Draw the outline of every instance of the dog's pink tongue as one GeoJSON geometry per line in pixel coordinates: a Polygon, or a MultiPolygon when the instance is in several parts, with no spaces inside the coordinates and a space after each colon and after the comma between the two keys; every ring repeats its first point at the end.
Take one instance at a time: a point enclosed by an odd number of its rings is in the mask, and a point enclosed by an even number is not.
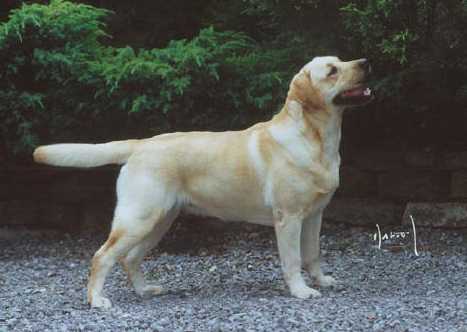
{"type": "Polygon", "coordinates": [[[347,97],[355,97],[364,95],[364,92],[365,90],[366,89],[358,87],[360,88],[357,88],[345,91],[343,95],[347,97]]]}

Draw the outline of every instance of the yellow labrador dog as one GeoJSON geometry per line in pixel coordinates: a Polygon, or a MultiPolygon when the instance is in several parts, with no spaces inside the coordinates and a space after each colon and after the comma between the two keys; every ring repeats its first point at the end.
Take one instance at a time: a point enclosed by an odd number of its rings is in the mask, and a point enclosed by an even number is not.
{"type": "Polygon", "coordinates": [[[228,220],[239,220],[273,226],[275,230],[284,278],[293,296],[304,299],[321,295],[318,291],[306,285],[301,273],[302,266],[322,287],[333,285],[335,280],[321,272],[319,260],[319,241],[322,213],[339,184],[339,148],[343,110],[347,107],[364,104],[372,98],[371,90],[364,85],[370,66],[366,59],[344,62],[336,57],[317,57],[303,67],[293,79],[283,109],[268,122],[259,123],[243,131],[170,133],[140,140],[119,141],[102,144],[60,144],[38,147],[33,154],[36,162],[59,166],[92,167],[108,164],[123,164],[117,183],[117,202],[111,232],[107,240],[94,256],[88,286],[88,300],[91,306],[108,308],[112,304],[103,294],[104,281],[110,269],[120,259],[136,292],[141,295],[159,294],[162,287],[147,284],[139,267],[146,253],[157,244],[181,210],[228,220]]]}

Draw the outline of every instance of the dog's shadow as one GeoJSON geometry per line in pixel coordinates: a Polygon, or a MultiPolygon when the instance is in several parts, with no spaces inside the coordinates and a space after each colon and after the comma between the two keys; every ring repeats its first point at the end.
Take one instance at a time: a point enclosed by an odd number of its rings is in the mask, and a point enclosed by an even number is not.
{"type": "Polygon", "coordinates": [[[181,215],[174,223],[171,228],[157,246],[157,251],[166,253],[170,255],[192,253],[207,249],[207,251],[215,253],[217,255],[223,255],[228,247],[235,247],[240,239],[247,239],[249,234],[261,234],[262,237],[273,239],[273,229],[269,227],[249,224],[242,222],[227,222],[214,218],[201,217],[188,215],[181,215]]]}
{"type": "MultiPolygon", "coordinates": [[[[186,298],[222,298],[226,297],[257,298],[280,297],[289,297],[285,284],[279,280],[275,282],[266,282],[262,284],[258,283],[256,280],[251,282],[243,281],[230,282],[227,286],[222,283],[211,284],[209,287],[195,286],[188,288],[175,288],[164,290],[159,296],[163,298],[185,299],[186,298]]],[[[145,301],[155,299],[154,298],[144,298],[145,301]]]]}

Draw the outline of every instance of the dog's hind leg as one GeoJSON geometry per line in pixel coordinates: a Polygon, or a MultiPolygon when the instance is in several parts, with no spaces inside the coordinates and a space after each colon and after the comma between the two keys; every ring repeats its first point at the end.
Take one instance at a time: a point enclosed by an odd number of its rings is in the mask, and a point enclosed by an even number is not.
{"type": "Polygon", "coordinates": [[[147,236],[151,233],[155,223],[154,220],[133,220],[133,224],[145,225],[142,227],[121,227],[121,224],[125,223],[116,218],[114,221],[114,226],[107,240],[101,248],[96,253],[93,257],[91,271],[88,284],[88,300],[92,307],[100,307],[107,308],[111,307],[111,302],[106,298],[102,294],[104,282],[108,273],[119,258],[127,255],[130,250],[147,236]]]}
{"type": "Polygon", "coordinates": [[[156,246],[171,226],[178,213],[178,209],[174,209],[164,217],[164,219],[157,223],[152,231],[144,240],[129,251],[125,258],[123,258],[121,262],[128,276],[128,278],[138,295],[142,296],[159,295],[162,291],[162,286],[147,284],[142,273],[140,266],[146,254],[156,246]]]}
{"type": "Polygon", "coordinates": [[[152,231],[159,225],[164,223],[168,211],[172,210],[176,204],[176,195],[174,191],[170,191],[163,178],[139,166],[128,164],[122,168],[117,184],[117,192],[118,200],[111,232],[106,242],[96,253],[92,261],[92,266],[88,284],[88,300],[92,307],[102,307],[107,308],[111,306],[111,302],[103,296],[103,286],[107,275],[117,260],[128,255],[131,249],[138,245],[151,235],[152,231]]]}

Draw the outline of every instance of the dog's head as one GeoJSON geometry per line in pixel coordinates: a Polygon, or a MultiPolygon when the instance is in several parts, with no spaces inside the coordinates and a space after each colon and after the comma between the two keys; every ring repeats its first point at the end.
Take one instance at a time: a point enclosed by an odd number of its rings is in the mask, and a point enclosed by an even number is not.
{"type": "Polygon", "coordinates": [[[362,105],[370,101],[373,97],[371,89],[365,83],[371,70],[369,62],[365,59],[361,59],[345,62],[336,57],[330,56],[324,57],[317,57],[303,67],[299,73],[295,76],[290,85],[288,98],[299,102],[306,107],[326,109],[331,106],[346,107],[362,105]]]}

